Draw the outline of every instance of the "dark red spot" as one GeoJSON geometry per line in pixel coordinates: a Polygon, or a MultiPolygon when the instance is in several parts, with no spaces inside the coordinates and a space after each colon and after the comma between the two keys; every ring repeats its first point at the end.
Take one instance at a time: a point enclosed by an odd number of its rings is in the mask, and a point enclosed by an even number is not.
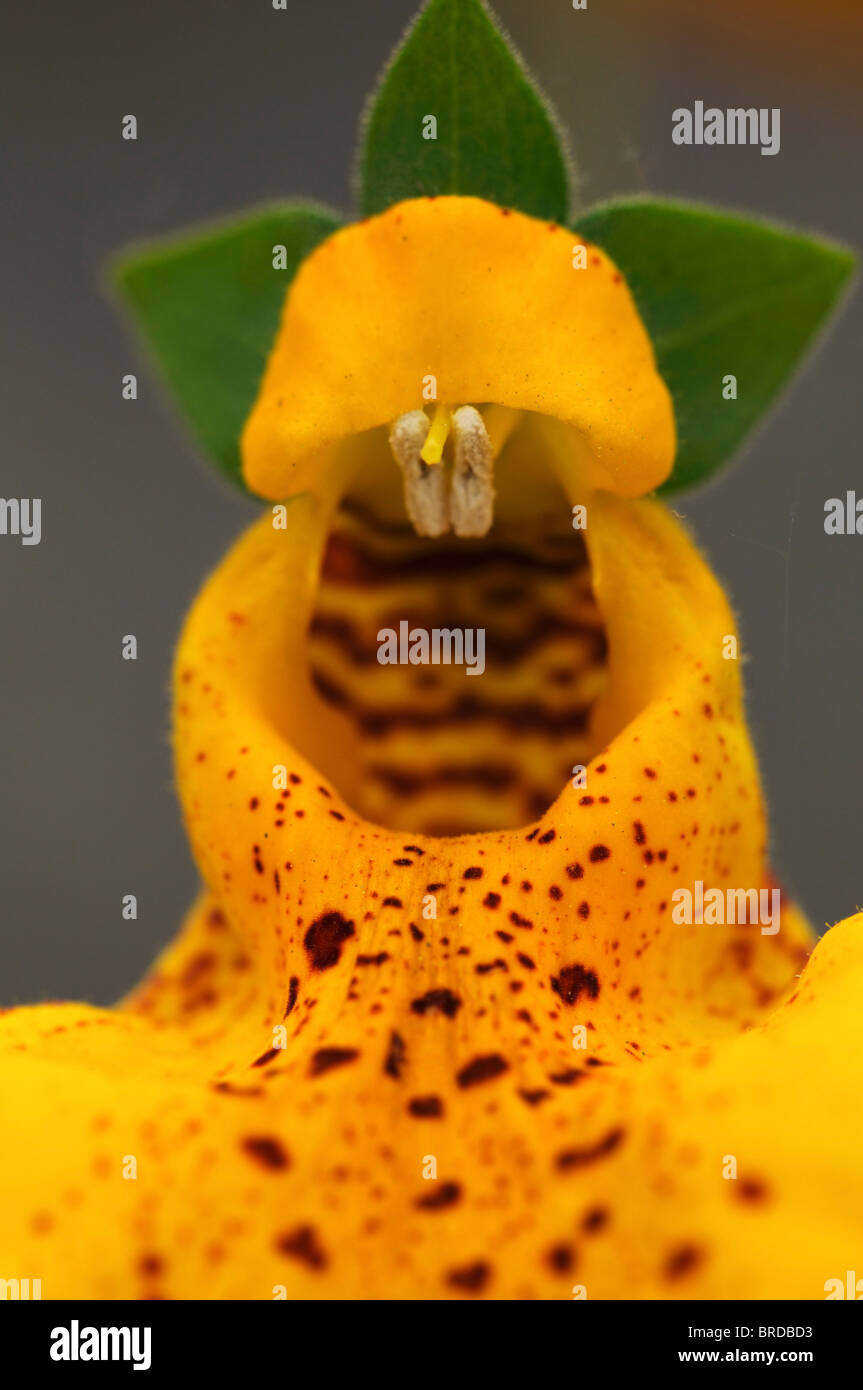
{"type": "Polygon", "coordinates": [[[279,1055],[279,1049],[271,1048],[262,1054],[251,1064],[255,1067],[260,1067],[264,1066],[279,1055]]]}
{"type": "Polygon", "coordinates": [[[480,1260],[468,1265],[451,1270],[447,1274],[447,1283],[463,1292],[472,1294],[481,1293],[490,1280],[492,1272],[491,1267],[487,1262],[480,1260]]]}
{"type": "Polygon", "coordinates": [[[226,1081],[220,1081],[222,1082],[212,1083],[212,1089],[219,1093],[237,1097],[242,1097],[246,1098],[259,1097],[265,1094],[264,1089],[259,1086],[240,1087],[226,1081]]]}
{"type": "Polygon", "coordinates": [[[292,976],[289,983],[289,994],[283,1018],[285,1018],[290,1014],[294,1007],[298,996],[299,980],[297,976],[292,976]]]}
{"type": "Polygon", "coordinates": [[[340,912],[332,911],[321,915],[308,929],[304,938],[304,946],[309,955],[312,968],[319,971],[324,971],[336,965],[340,959],[342,943],[355,935],[354,923],[345,919],[340,912]]]}
{"type": "Polygon", "coordinates": [[[692,1272],[701,1261],[703,1257],[701,1253],[694,1245],[685,1244],[672,1251],[666,1259],[664,1269],[665,1277],[670,1280],[674,1280],[692,1272]]]}
{"type": "Polygon", "coordinates": [[[241,1141],[241,1146],[246,1153],[264,1167],[273,1170],[285,1170],[289,1165],[290,1161],[287,1153],[277,1138],[266,1136],[246,1136],[241,1141]]]}
{"type": "Polygon", "coordinates": [[[547,1090],[541,1088],[531,1090],[523,1089],[518,1092],[521,1098],[529,1105],[534,1106],[540,1103],[544,1099],[548,1098],[550,1094],[547,1090]]]}
{"type": "Polygon", "coordinates": [[[419,1118],[440,1118],[443,1114],[443,1103],[437,1095],[422,1097],[416,1097],[410,1100],[407,1107],[410,1114],[419,1118]]]}
{"type": "Polygon", "coordinates": [[[508,1070],[508,1062],[499,1054],[490,1054],[476,1057],[457,1073],[456,1079],[459,1086],[465,1088],[490,1080],[502,1074],[508,1070]]]}
{"type": "Polygon", "coordinates": [[[358,1050],[353,1048],[326,1047],[315,1050],[310,1061],[309,1076],[319,1076],[328,1071],[351,1062],[359,1055],[358,1050]]]}
{"type": "Polygon", "coordinates": [[[599,1207],[595,1207],[588,1210],[585,1214],[582,1220],[582,1229],[585,1233],[592,1234],[596,1233],[606,1225],[609,1219],[609,1214],[606,1208],[599,1207]]]}
{"type": "Polygon", "coordinates": [[[604,861],[610,858],[611,851],[605,846],[601,844],[597,844],[591,848],[589,858],[592,863],[596,863],[604,861]]]}
{"type": "Polygon", "coordinates": [[[300,1225],[292,1231],[282,1235],[276,1240],[276,1248],[281,1252],[299,1260],[311,1269],[320,1270],[327,1265],[327,1257],[313,1227],[309,1225],[300,1225]]]}
{"type": "Polygon", "coordinates": [[[559,1152],[556,1159],[556,1165],[559,1171],[568,1172],[607,1156],[618,1148],[624,1137],[624,1131],[620,1128],[615,1128],[594,1145],[577,1148],[566,1149],[559,1152]]]}
{"type": "Polygon", "coordinates": [[[567,1068],[557,1073],[550,1074],[549,1078],[554,1084],[568,1086],[576,1085],[584,1078],[585,1074],[576,1068],[567,1068]]]}
{"type": "Polygon", "coordinates": [[[406,1056],[406,1047],[403,1039],[397,1031],[393,1030],[390,1035],[389,1043],[383,1069],[385,1074],[395,1079],[400,1079],[406,1056]]]}
{"type": "Polygon", "coordinates": [[[428,1193],[415,1199],[414,1205],[421,1210],[432,1211],[443,1210],[457,1204],[461,1197],[462,1190],[460,1184],[453,1182],[444,1182],[428,1193]]]}
{"type": "Polygon", "coordinates": [[[192,957],[183,970],[180,978],[182,985],[189,987],[193,985],[215,965],[216,957],[210,952],[201,952],[192,957]]]}
{"type": "Polygon", "coordinates": [[[747,1178],[739,1181],[736,1186],[736,1192],[740,1200],[753,1203],[764,1201],[767,1196],[767,1188],[764,1182],[756,1178],[747,1178]]]}
{"type": "Polygon", "coordinates": [[[575,1261],[575,1252],[571,1245],[564,1243],[559,1243],[551,1247],[546,1255],[547,1263],[554,1273],[566,1274],[573,1269],[575,1261]]]}
{"type": "Polygon", "coordinates": [[[454,1018],[462,1002],[458,995],[447,988],[437,988],[427,991],[424,995],[412,1000],[411,1007],[413,1012],[420,1015],[424,1015],[429,1012],[435,1010],[443,1014],[448,1018],[454,1018]]]}

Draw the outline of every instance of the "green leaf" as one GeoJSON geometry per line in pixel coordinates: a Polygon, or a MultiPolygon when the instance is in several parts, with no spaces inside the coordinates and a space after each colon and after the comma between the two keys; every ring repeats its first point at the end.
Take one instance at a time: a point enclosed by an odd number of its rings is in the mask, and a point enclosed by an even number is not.
{"type": "Polygon", "coordinates": [[[632,199],[600,206],[579,219],[577,231],[609,253],[625,277],[653,342],[659,369],[673,396],[678,433],[678,451],[674,471],[662,490],[672,491],[704,481],[728,460],[782,390],[825,321],[854,269],[855,257],[846,249],[768,224],[681,203],[632,199]],[[737,400],[723,400],[723,379],[727,374],[737,377],[737,400]]]}
{"type": "Polygon", "coordinates": [[[239,448],[241,430],[254,402],[277,327],[286,290],[302,260],[339,225],[335,215],[311,205],[286,203],[266,206],[239,218],[122,253],[112,266],[112,276],[158,364],[161,372],[201,445],[231,482],[243,489],[239,448]],[[286,269],[274,269],[274,249],[284,245],[286,269]]]}
{"type": "Polygon", "coordinates": [[[568,160],[551,113],[516,54],[480,0],[429,0],[395,53],[368,107],[359,162],[359,199],[365,215],[375,214],[401,200],[428,195],[473,195],[548,220],[566,222],[569,208],[568,160]],[[425,118],[436,118],[437,139],[423,138],[425,118]]]}

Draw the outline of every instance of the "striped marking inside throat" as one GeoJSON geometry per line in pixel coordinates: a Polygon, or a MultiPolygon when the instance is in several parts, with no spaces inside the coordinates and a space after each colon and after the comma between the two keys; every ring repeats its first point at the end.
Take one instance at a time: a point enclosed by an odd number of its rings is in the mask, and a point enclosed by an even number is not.
{"type": "Polygon", "coordinates": [[[310,673],[320,696],[349,722],[353,735],[354,810],[391,829],[436,835],[451,835],[521,826],[540,816],[559,794],[576,766],[590,761],[590,712],[607,681],[607,650],[604,629],[593,594],[585,545],[578,533],[554,535],[537,523],[537,536],[496,530],[480,541],[419,539],[409,528],[384,525],[367,514],[342,509],[328,540],[310,633],[310,673]],[[407,623],[410,631],[484,631],[484,670],[470,675],[467,664],[380,664],[378,634],[407,623]]]}

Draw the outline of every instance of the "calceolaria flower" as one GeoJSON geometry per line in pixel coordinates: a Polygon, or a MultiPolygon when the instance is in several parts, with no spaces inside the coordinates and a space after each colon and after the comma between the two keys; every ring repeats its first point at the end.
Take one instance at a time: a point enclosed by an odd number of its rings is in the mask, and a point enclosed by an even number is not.
{"type": "Polygon", "coordinates": [[[126,259],[119,280],[188,416],[222,469],[269,504],[200,591],[180,637],[173,680],[177,787],[203,888],[180,933],[139,988],[113,1011],[72,1003],[8,1010],[0,1027],[2,1095],[0,1248],[4,1269],[41,1270],[44,1297],[385,1298],[824,1298],[825,1280],[860,1263],[863,1136],[855,1062],[861,1046],[863,926],[858,915],[816,938],[770,874],[764,801],[743,710],[736,623],[723,591],[684,527],[655,492],[702,480],[725,459],[773,397],[836,299],[851,265],[846,252],[760,224],[665,202],[621,202],[569,220],[566,163],[544,106],[480,5],[432,0],[389,70],[369,114],[361,167],[363,220],[343,228],[324,210],[289,204],[126,259]],[[454,123],[442,39],[457,12],[469,32],[453,58],[462,106],[454,123]],[[746,383],[737,401],[722,386],[730,371],[746,383]]]}

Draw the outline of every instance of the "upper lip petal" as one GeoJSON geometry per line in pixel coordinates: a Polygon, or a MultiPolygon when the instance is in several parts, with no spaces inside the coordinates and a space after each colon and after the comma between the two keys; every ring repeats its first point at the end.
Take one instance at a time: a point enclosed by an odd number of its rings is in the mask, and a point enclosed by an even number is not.
{"type": "Polygon", "coordinates": [[[472,197],[411,200],[334,234],[305,260],[289,292],[277,338],[241,442],[247,485],[267,497],[280,498],[319,482],[322,451],[347,436],[391,423],[432,397],[423,392],[433,381],[437,399],[455,404],[497,403],[553,417],[579,429],[593,463],[592,483],[633,496],[655,488],[669,474],[676,446],[671,398],[657,371],[652,347],[625,282],[606,255],[591,246],[585,270],[573,267],[573,234],[472,197]]]}

